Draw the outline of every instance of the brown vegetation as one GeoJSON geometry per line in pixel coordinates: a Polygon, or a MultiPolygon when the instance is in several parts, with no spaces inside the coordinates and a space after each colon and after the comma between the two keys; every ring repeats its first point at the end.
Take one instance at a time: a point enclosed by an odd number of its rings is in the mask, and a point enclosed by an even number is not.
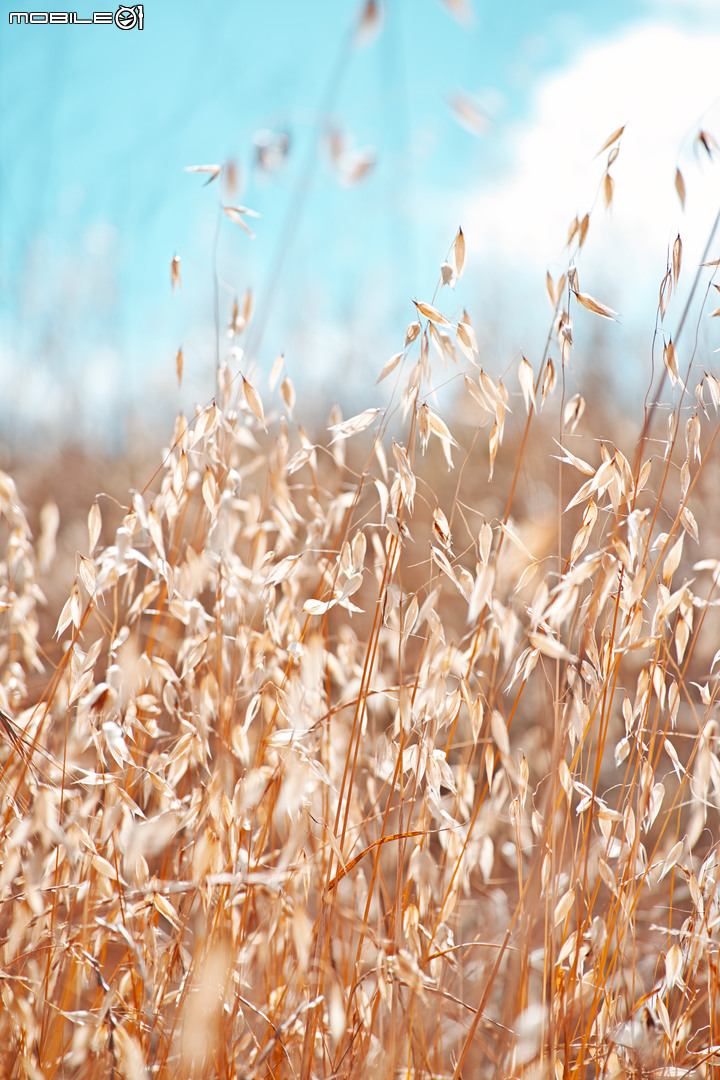
{"type": "MultiPolygon", "coordinates": [[[[601,319],[613,313],[584,293],[573,271],[549,284],[554,328],[541,363],[520,359],[504,382],[481,369],[470,319],[441,315],[444,292],[419,312],[384,377],[398,379],[399,403],[331,423],[328,436],[310,440],[294,418],[294,392],[287,378],[272,414],[249,382],[220,364],[216,398],[188,422],[181,416],[160,470],[119,509],[109,498],[88,504],[82,536],[65,531],[76,556],[67,598],[52,601],[57,643],[42,631],[43,592],[51,586],[56,513],[46,509],[35,544],[14,481],[0,475],[0,705],[2,712],[0,835],[0,1071],[7,1077],[489,1077],[712,1076],[718,1069],[718,680],[718,379],[710,372],[680,371],[668,336],[662,349],[673,400],[644,412],[631,437],[562,387],[577,302],[601,319]],[[434,353],[459,387],[453,420],[442,420],[432,397],[434,353]]],[[[462,274],[465,243],[459,233],[441,280],[453,284],[462,274]]],[[[661,303],[666,307],[681,268],[677,241],[661,303]]],[[[590,223],[583,219],[570,233],[575,256],[590,223]]]]}

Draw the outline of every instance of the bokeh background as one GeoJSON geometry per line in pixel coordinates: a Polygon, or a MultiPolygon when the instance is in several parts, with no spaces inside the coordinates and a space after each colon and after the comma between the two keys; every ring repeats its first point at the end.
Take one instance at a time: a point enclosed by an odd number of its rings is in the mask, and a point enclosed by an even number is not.
{"type": "MultiPolygon", "coordinates": [[[[10,5],[3,2],[0,23],[0,447],[5,453],[70,440],[120,452],[139,437],[162,439],[174,413],[212,397],[216,357],[234,344],[225,334],[233,303],[252,289],[253,321],[234,363],[264,388],[273,360],[282,350],[297,390],[313,405],[338,399],[347,411],[378,399],[372,383],[414,316],[413,297],[430,302],[458,225],[467,237],[468,263],[457,293],[440,297],[447,315],[467,309],[478,331],[485,365],[498,374],[523,351],[532,360],[542,351],[550,315],[544,291],[545,272],[557,277],[567,268],[566,230],[573,215],[596,207],[579,270],[581,287],[621,314],[611,326],[588,314],[586,332],[576,336],[574,366],[599,365],[609,387],[621,372],[625,392],[644,393],[658,290],[673,239],[682,232],[688,283],[718,211],[718,175],[708,154],[698,152],[697,131],[720,132],[720,15],[716,0],[608,0],[604,5],[566,1],[392,0],[369,6],[357,0],[276,0],[194,4],[186,0],[147,0],[142,31],[103,26],[9,25],[10,5]],[[606,216],[598,189],[607,154],[594,157],[611,131],[626,126],[613,174],[616,195],[606,216]],[[222,205],[250,207],[253,238],[222,212],[222,205]],[[186,167],[233,163],[213,182],[186,167]],[[688,192],[684,211],[673,184],[679,166],[688,192]],[[171,289],[171,260],[180,257],[181,286],[171,289]],[[179,347],[184,355],[183,384],[178,388],[175,360],[179,347]]],[[[710,351],[719,344],[711,321],[700,320],[701,343],[710,351]]],[[[76,12],[81,19],[104,6],[92,2],[76,12]]]]}

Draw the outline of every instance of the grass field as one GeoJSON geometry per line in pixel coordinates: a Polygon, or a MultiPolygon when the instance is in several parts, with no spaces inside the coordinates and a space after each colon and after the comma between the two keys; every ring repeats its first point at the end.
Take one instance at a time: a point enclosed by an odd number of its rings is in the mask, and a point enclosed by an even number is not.
{"type": "MultiPolygon", "coordinates": [[[[683,266],[680,239],[668,254],[654,347],[659,387],[628,419],[564,389],[574,313],[581,307],[600,320],[614,314],[583,291],[581,250],[588,228],[603,227],[599,209],[570,229],[568,275],[548,283],[550,331],[545,349],[512,360],[503,378],[482,368],[473,327],[450,288],[462,275],[465,241],[459,232],[433,298],[422,303],[383,374],[391,402],[308,435],[302,428],[302,396],[278,364],[263,394],[221,359],[215,398],[190,419],[179,417],[158,469],[90,468],[73,503],[44,501],[53,480],[20,469],[20,486],[0,473],[0,959],[0,1073],[12,1078],[281,1078],[710,1077],[720,1075],[718,844],[720,777],[718,720],[720,533],[717,370],[691,339],[717,288],[703,267],[687,319],[673,304],[683,266]],[[442,382],[455,403],[441,415],[432,388],[442,382]]],[[[603,149],[613,159],[618,133],[603,149]]]]}

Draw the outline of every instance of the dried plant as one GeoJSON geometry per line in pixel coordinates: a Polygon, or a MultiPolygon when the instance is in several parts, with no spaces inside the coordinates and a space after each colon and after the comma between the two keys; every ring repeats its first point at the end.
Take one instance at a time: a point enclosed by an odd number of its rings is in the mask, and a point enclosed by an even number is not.
{"type": "MultiPolygon", "coordinates": [[[[87,544],[55,628],[59,646],[39,642],[41,589],[58,523],[50,512],[36,547],[12,479],[0,476],[3,558],[0,564],[1,853],[0,888],[0,1070],[7,1077],[245,1077],[709,1077],[718,1073],[719,797],[717,456],[719,380],[708,370],[701,376],[661,327],[681,270],[679,238],[661,289],[658,338],[673,400],[649,406],[631,439],[577,395],[564,401],[564,375],[577,303],[601,319],[615,313],[580,289],[575,261],[591,224],[589,215],[572,223],[568,274],[548,284],[554,326],[540,362],[520,358],[504,381],[482,369],[470,316],[441,314],[442,300],[462,276],[466,243],[460,231],[441,270],[439,298],[416,303],[417,319],[381,375],[398,379],[390,404],[344,420],[336,411],[327,436],[311,439],[294,418],[295,392],[287,375],[273,410],[246,377],[220,363],[216,398],[189,421],[181,416],[160,470],[112,524],[113,505],[89,508],[87,544]],[[458,388],[453,419],[442,419],[432,392],[434,353],[458,388]]],[[[622,128],[602,148],[615,158],[622,128]]],[[[601,187],[607,202],[614,192],[607,169],[601,187]]]]}

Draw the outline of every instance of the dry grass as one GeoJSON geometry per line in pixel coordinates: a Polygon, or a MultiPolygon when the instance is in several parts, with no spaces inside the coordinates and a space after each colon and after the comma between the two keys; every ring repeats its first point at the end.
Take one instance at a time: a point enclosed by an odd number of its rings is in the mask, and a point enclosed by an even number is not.
{"type": "MultiPolygon", "coordinates": [[[[3,709],[0,902],[0,1069],[6,1077],[497,1077],[710,1077],[718,1074],[718,815],[720,780],[716,711],[720,524],[716,507],[719,382],[677,370],[667,335],[661,337],[673,401],[645,412],[630,437],[562,390],[576,303],[604,316],[572,274],[550,285],[554,325],[542,363],[516,362],[504,383],[479,369],[470,322],[421,303],[394,372],[400,403],[334,425],[313,443],[294,419],[292,386],[282,384],[282,406],[266,416],[255,388],[220,364],[216,400],[177,427],[161,469],[121,512],[109,499],[93,503],[54,645],[41,632],[42,589],[52,563],[54,512],[47,510],[35,545],[13,480],[1,475],[0,704],[3,709]],[[456,420],[446,427],[431,394],[433,352],[441,356],[457,388],[456,420]]],[[[465,253],[459,237],[443,276],[458,278],[465,253]]],[[[666,303],[681,271],[678,248],[670,259],[666,303]]],[[[570,240],[576,257],[587,229],[581,221],[570,240]]]]}

